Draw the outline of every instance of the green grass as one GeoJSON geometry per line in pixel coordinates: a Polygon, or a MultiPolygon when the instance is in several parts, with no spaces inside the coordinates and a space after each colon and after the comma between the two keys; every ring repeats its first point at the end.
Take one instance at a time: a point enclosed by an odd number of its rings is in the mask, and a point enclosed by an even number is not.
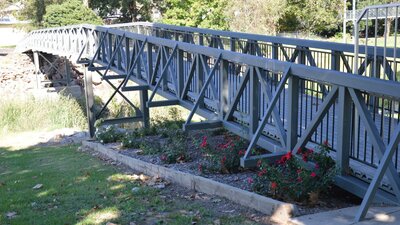
{"type": "Polygon", "coordinates": [[[169,199],[163,198],[159,190],[141,184],[130,176],[123,173],[114,167],[107,165],[85,153],[76,151],[77,146],[66,146],[62,147],[34,147],[23,149],[0,148],[0,224],[16,224],[20,225],[27,224],[105,224],[110,221],[119,224],[128,224],[132,222],[139,224],[147,224],[151,221],[158,225],[162,220],[164,224],[190,224],[195,221],[199,224],[210,224],[218,218],[222,224],[254,224],[240,215],[224,216],[219,216],[211,209],[205,207],[198,202],[175,198],[169,199]],[[12,219],[6,218],[6,212],[16,212],[17,216],[12,219]],[[137,186],[141,186],[139,193],[133,193],[131,189],[137,186]],[[31,189],[37,184],[43,184],[42,188],[37,190],[31,189]],[[198,215],[181,212],[199,211],[198,215]]]}
{"type": "Polygon", "coordinates": [[[17,46],[15,45],[0,45],[0,48],[14,48],[17,46]]]}
{"type": "Polygon", "coordinates": [[[40,99],[29,98],[25,99],[4,99],[0,100],[0,134],[11,133],[24,131],[51,130],[61,128],[85,128],[86,124],[86,121],[84,113],[80,104],[76,99],[61,96],[60,98],[40,99]]]}

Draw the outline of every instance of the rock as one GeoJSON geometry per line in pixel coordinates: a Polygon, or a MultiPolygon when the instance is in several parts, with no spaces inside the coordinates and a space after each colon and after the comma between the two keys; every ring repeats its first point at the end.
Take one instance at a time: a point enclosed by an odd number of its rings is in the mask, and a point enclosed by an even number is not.
{"type": "Polygon", "coordinates": [[[150,179],[150,177],[143,174],[140,174],[139,179],[142,181],[146,181],[150,179]]]}
{"type": "Polygon", "coordinates": [[[164,189],[165,188],[165,184],[159,184],[152,186],[157,189],[164,189]]]}
{"type": "Polygon", "coordinates": [[[217,219],[213,221],[213,224],[216,225],[220,225],[221,223],[220,219],[217,219]]]}
{"type": "Polygon", "coordinates": [[[222,201],[221,199],[213,199],[212,202],[214,203],[218,203],[222,201]]]}
{"type": "Polygon", "coordinates": [[[12,219],[16,217],[17,215],[17,213],[13,211],[12,212],[8,212],[7,211],[6,216],[8,219],[12,219]]]}
{"type": "Polygon", "coordinates": [[[37,184],[31,189],[38,190],[36,189],[41,189],[43,186],[43,184],[37,184]]]}
{"type": "Polygon", "coordinates": [[[130,190],[134,193],[136,193],[140,191],[140,187],[134,187],[130,190]]]}

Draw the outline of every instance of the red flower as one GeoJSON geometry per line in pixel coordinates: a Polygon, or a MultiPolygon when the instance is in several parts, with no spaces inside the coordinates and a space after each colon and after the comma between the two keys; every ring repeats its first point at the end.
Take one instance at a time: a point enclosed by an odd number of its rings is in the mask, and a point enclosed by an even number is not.
{"type": "Polygon", "coordinates": [[[326,139],[323,143],[323,145],[328,147],[329,145],[328,139],[327,141],[326,139]]]}
{"type": "Polygon", "coordinates": [[[290,160],[292,156],[292,152],[290,150],[289,152],[285,154],[286,160],[290,160]]]}
{"type": "Polygon", "coordinates": [[[278,162],[279,164],[283,164],[287,162],[286,161],[290,160],[292,157],[292,152],[290,151],[283,156],[281,158],[278,162]]]}
{"type": "Polygon", "coordinates": [[[201,148],[203,148],[207,146],[207,136],[204,136],[202,141],[200,145],[201,148]]]}
{"type": "Polygon", "coordinates": [[[312,177],[316,177],[316,174],[317,173],[313,172],[309,175],[312,177]]]}
{"type": "Polygon", "coordinates": [[[298,183],[301,183],[303,181],[301,177],[298,177],[297,180],[298,183]]]}
{"type": "Polygon", "coordinates": [[[277,188],[277,183],[275,182],[271,182],[271,188],[273,189],[277,188]]]}
{"type": "Polygon", "coordinates": [[[224,156],[221,160],[221,164],[223,165],[224,164],[226,160],[226,156],[224,156]]]}
{"type": "Polygon", "coordinates": [[[320,167],[318,163],[316,163],[315,166],[316,169],[319,169],[320,167]]]}
{"type": "Polygon", "coordinates": [[[260,177],[267,173],[267,170],[266,169],[262,169],[262,170],[258,172],[258,176],[260,177]]]}
{"type": "Polygon", "coordinates": [[[262,160],[258,160],[257,163],[257,167],[261,167],[262,164],[262,160]]]}
{"type": "Polygon", "coordinates": [[[308,160],[307,155],[305,154],[301,156],[303,157],[302,158],[304,162],[307,162],[308,160]]]}
{"type": "MultiPolygon", "coordinates": [[[[238,154],[239,156],[244,155],[245,155],[245,150],[239,150],[238,154]]],[[[258,165],[258,164],[257,163],[257,165],[258,165]]]]}
{"type": "Polygon", "coordinates": [[[301,173],[302,171],[303,170],[299,169],[295,172],[297,172],[297,174],[301,173]]]}
{"type": "Polygon", "coordinates": [[[198,170],[201,174],[202,170],[202,164],[198,164],[198,170]]]}
{"type": "Polygon", "coordinates": [[[247,177],[247,181],[250,185],[251,184],[254,182],[253,178],[249,177],[248,179],[247,177]]]}
{"type": "Polygon", "coordinates": [[[160,158],[162,161],[166,161],[167,160],[167,156],[164,154],[163,155],[162,154],[160,158]]]}

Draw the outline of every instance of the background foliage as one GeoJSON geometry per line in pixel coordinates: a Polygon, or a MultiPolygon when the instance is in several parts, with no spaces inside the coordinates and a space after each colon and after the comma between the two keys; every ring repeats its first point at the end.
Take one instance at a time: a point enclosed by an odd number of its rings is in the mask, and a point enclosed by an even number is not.
{"type": "MultiPolygon", "coordinates": [[[[61,4],[65,4],[66,0],[22,0],[26,8],[21,13],[21,19],[29,19],[36,27],[47,26],[55,26],[59,24],[68,24],[85,22],[100,23],[99,19],[88,10],[82,4],[96,12],[98,16],[114,23],[138,21],[153,21],[176,25],[228,30],[273,35],[284,33],[306,33],[310,35],[316,35],[330,37],[341,32],[342,26],[343,0],[254,0],[250,1],[244,0],[82,0],[68,1],[67,8],[61,9],[61,4]],[[72,13],[66,9],[78,9],[72,13]],[[73,8],[74,4],[81,7],[73,8]]],[[[376,4],[385,4],[397,1],[389,0],[358,0],[357,9],[361,9],[366,6],[376,4]]],[[[0,0],[0,9],[4,8],[9,4],[18,0],[0,0]]],[[[351,9],[352,0],[347,0],[347,8],[351,9]]],[[[388,25],[387,30],[394,29],[388,25]]],[[[347,29],[351,31],[351,23],[347,29]]],[[[394,21],[389,19],[390,24],[394,21]]]]}
{"type": "Polygon", "coordinates": [[[49,5],[46,9],[46,13],[43,18],[43,27],[56,27],[77,24],[87,23],[92,24],[102,24],[101,18],[96,15],[93,11],[83,5],[81,1],[77,0],[68,0],[61,4],[57,4],[49,5]]]}

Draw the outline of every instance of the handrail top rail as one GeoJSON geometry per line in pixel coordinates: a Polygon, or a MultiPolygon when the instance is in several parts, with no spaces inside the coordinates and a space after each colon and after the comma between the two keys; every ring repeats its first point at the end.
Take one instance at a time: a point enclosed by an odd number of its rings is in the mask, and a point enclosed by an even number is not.
{"type": "Polygon", "coordinates": [[[292,74],[300,78],[314,80],[323,83],[348,87],[396,99],[400,99],[400,95],[398,91],[400,88],[400,82],[396,82],[347,73],[319,68],[272,59],[220,49],[203,46],[156,37],[139,34],[117,29],[99,26],[83,24],[84,25],[45,29],[40,30],[41,32],[46,31],[51,31],[59,29],[76,28],[81,27],[91,29],[95,29],[101,32],[112,34],[112,35],[123,36],[141,41],[146,41],[153,44],[162,45],[171,48],[177,47],[177,49],[197,54],[201,54],[216,58],[221,55],[224,60],[240,64],[262,68],[272,72],[281,72],[290,68],[292,74]]]}
{"type": "MultiPolygon", "coordinates": [[[[117,28],[123,26],[132,26],[136,25],[149,26],[162,29],[168,29],[173,30],[179,32],[188,32],[204,34],[208,34],[218,36],[231,37],[237,39],[245,39],[255,41],[260,41],[269,42],[277,44],[281,44],[297,46],[320,49],[352,53],[354,52],[354,44],[349,44],[341,43],[319,40],[311,40],[298,38],[294,38],[275,36],[256,34],[252,34],[241,32],[226,31],[209,29],[205,28],[188,27],[173,25],[159,23],[141,22],[134,22],[130,23],[125,23],[121,24],[109,25],[107,27],[117,28]]],[[[394,56],[394,48],[387,48],[386,56],[390,57],[394,56]]],[[[384,55],[384,47],[376,47],[377,55],[384,55]]],[[[375,48],[371,46],[367,47],[367,52],[374,53],[375,48]]],[[[365,46],[360,46],[359,53],[365,53],[365,46]]],[[[396,49],[396,55],[400,55],[400,49],[396,49]]]]}
{"type": "MultiPolygon", "coordinates": [[[[105,27],[113,29],[118,29],[118,27],[139,25],[146,26],[154,27],[162,29],[171,29],[180,32],[195,32],[203,34],[208,34],[218,36],[224,36],[231,37],[237,39],[243,39],[255,41],[260,41],[269,42],[277,44],[281,44],[328,50],[342,52],[354,53],[354,44],[348,44],[325,41],[310,40],[284,37],[262,35],[258,34],[253,34],[238,32],[215,30],[204,28],[187,27],[172,25],[158,23],[142,22],[134,22],[132,23],[127,23],[111,25],[102,26],[86,24],[65,26],[56,28],[48,28],[36,30],[30,32],[39,32],[49,30],[54,30],[75,28],[84,27],[105,27]]],[[[383,47],[379,47],[367,46],[367,52],[371,54],[375,52],[376,49],[376,55],[381,56],[385,55],[388,57],[393,57],[395,49],[393,48],[386,48],[386,54],[383,47]]],[[[365,52],[365,46],[359,46],[359,53],[364,54],[365,52]]],[[[396,55],[399,56],[400,54],[400,49],[396,47],[396,55]]]]}
{"type": "Polygon", "coordinates": [[[400,7],[400,3],[389,3],[391,4],[386,4],[376,5],[368,6],[364,8],[358,17],[356,21],[357,23],[361,21],[364,17],[367,12],[368,11],[372,9],[378,9],[387,8],[396,7],[400,7]]]}

